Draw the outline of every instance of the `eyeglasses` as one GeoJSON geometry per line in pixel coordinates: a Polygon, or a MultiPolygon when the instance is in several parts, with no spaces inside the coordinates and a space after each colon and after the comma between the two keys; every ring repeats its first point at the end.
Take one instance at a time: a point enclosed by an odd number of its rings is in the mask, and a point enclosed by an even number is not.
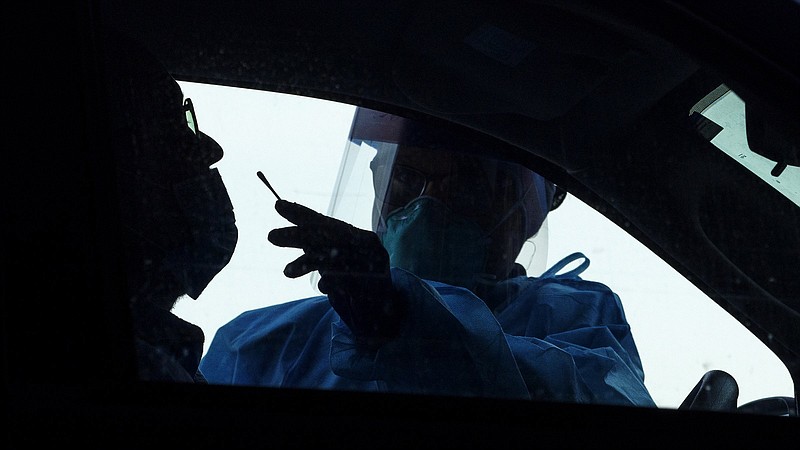
{"type": "Polygon", "coordinates": [[[183,107],[188,127],[190,128],[195,135],[198,135],[199,129],[195,111],[192,102],[190,98],[186,98],[184,101],[183,107]]]}
{"type": "Polygon", "coordinates": [[[491,207],[491,194],[493,190],[489,185],[485,174],[478,170],[456,170],[450,173],[436,175],[424,173],[418,170],[402,164],[395,164],[391,171],[391,178],[388,184],[384,200],[384,204],[388,211],[403,207],[416,198],[426,194],[426,190],[431,182],[437,183],[437,198],[455,210],[470,215],[480,212],[487,212],[491,207]]]}

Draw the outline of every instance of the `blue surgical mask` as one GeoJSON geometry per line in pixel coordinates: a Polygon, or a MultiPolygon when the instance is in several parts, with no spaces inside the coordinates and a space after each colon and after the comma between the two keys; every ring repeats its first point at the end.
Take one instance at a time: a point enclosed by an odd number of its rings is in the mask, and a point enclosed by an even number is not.
{"type": "Polygon", "coordinates": [[[389,215],[386,219],[386,231],[380,235],[382,242],[389,254],[391,266],[407,270],[422,278],[473,289],[481,278],[486,277],[485,271],[487,247],[491,241],[475,221],[455,215],[446,205],[434,198],[423,196],[412,201],[405,207],[389,215]]]}

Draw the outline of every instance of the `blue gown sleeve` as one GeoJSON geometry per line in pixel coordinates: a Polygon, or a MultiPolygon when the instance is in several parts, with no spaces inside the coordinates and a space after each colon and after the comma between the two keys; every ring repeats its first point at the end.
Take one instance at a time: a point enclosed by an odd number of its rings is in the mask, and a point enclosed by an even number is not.
{"type": "Polygon", "coordinates": [[[595,303],[596,295],[579,295],[582,291],[575,287],[577,302],[536,303],[523,294],[516,311],[545,331],[541,336],[509,333],[482,301],[466,289],[422,280],[402,269],[392,269],[393,283],[410,301],[409,315],[399,336],[374,352],[356,346],[354,337],[341,321],[334,321],[331,351],[331,368],[338,376],[363,380],[376,380],[383,390],[393,392],[551,400],[574,402],[655,406],[644,384],[640,361],[616,296],[595,303]]]}
{"type": "Polygon", "coordinates": [[[595,403],[646,406],[655,407],[654,403],[644,383],[644,373],[639,355],[619,297],[604,284],[581,279],[578,275],[588,267],[589,261],[582,253],[574,253],[557,263],[539,278],[520,277],[509,281],[505,289],[512,294],[509,301],[497,308],[495,313],[509,339],[512,350],[534,398],[595,403]],[[562,274],[558,272],[570,263],[584,258],[581,266],[562,274]],[[541,354],[541,349],[546,349],[546,359],[541,354]],[[565,369],[562,373],[557,372],[558,367],[565,369]],[[556,379],[560,379],[561,383],[552,383],[556,379]]]}
{"type": "Polygon", "coordinates": [[[655,405],[635,367],[631,367],[623,356],[624,352],[619,343],[607,327],[598,326],[552,335],[544,339],[507,335],[510,346],[533,399],[600,404],[647,406],[654,407],[655,405]]]}
{"type": "Polygon", "coordinates": [[[363,380],[376,380],[382,391],[406,393],[513,398],[529,398],[526,386],[518,370],[500,325],[482,301],[468,290],[443,284],[426,282],[401,269],[391,269],[394,286],[409,300],[409,312],[399,336],[372,352],[357,346],[354,336],[341,320],[334,321],[331,348],[331,368],[338,376],[363,380]]]}

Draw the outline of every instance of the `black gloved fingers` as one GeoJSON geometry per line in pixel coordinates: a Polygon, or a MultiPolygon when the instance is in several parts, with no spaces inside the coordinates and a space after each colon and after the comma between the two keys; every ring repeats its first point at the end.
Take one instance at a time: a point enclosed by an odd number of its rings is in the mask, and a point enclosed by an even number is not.
{"type": "Polygon", "coordinates": [[[309,261],[313,261],[317,267],[331,268],[344,268],[358,262],[347,256],[358,256],[357,252],[353,252],[354,246],[347,244],[337,244],[336,239],[327,235],[331,234],[324,231],[320,232],[299,227],[290,227],[272,230],[267,239],[276,246],[302,249],[309,261]]]}
{"type": "Polygon", "coordinates": [[[305,253],[287,265],[284,270],[284,274],[289,277],[294,278],[304,275],[312,271],[319,271],[321,275],[340,276],[352,275],[354,273],[359,273],[363,271],[363,265],[356,261],[352,261],[345,257],[335,248],[324,248],[320,249],[304,249],[305,253]]]}
{"type": "Polygon", "coordinates": [[[304,254],[286,265],[284,271],[284,275],[290,278],[297,278],[319,269],[319,258],[318,258],[304,254]]]}
{"type": "Polygon", "coordinates": [[[302,205],[284,200],[278,200],[275,204],[275,208],[278,213],[293,224],[305,226],[318,226],[336,220],[315,211],[302,205]]]}
{"type": "Polygon", "coordinates": [[[312,238],[317,240],[312,242],[324,241],[342,249],[345,245],[361,245],[371,237],[374,233],[354,227],[348,223],[316,212],[302,205],[279,199],[276,203],[276,211],[303,231],[302,237],[307,240],[312,238]]]}
{"type": "Polygon", "coordinates": [[[330,219],[312,226],[304,225],[274,229],[268,234],[268,240],[275,245],[283,247],[308,248],[337,247],[342,248],[359,245],[367,239],[361,233],[370,233],[363,230],[359,230],[345,223],[330,219]]]}
{"type": "Polygon", "coordinates": [[[331,276],[321,276],[317,285],[318,289],[323,293],[328,295],[332,294],[336,295],[337,294],[342,295],[340,281],[335,278],[331,276]]]}
{"type": "Polygon", "coordinates": [[[342,236],[340,232],[323,227],[315,228],[295,226],[297,227],[291,227],[272,229],[268,235],[268,240],[273,244],[280,247],[290,247],[321,252],[325,249],[346,247],[352,244],[346,241],[347,236],[342,236]]]}
{"type": "Polygon", "coordinates": [[[271,230],[268,235],[268,241],[277,246],[282,247],[304,248],[309,240],[308,231],[297,227],[286,227],[271,230]]]}

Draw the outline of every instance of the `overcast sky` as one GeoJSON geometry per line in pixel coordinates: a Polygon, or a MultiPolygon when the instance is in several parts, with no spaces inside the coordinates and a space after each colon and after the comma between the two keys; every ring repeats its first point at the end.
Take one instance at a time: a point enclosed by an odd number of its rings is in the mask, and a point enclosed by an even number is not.
{"type": "MultiPolygon", "coordinates": [[[[207,349],[216,330],[241,312],[319,294],[313,289],[309,276],[289,280],[281,274],[284,266],[299,255],[299,250],[276,248],[265,239],[271,229],[290,225],[274,211],[275,199],[255,175],[261,169],[282,198],[297,202],[323,213],[327,211],[354,111],[352,106],[301,97],[181,82],[184,95],[193,99],[200,129],[221,144],[226,154],[217,165],[233,201],[240,238],[232,260],[196,301],[186,297],[178,302],[174,313],[204,329],[207,349]]],[[[601,282],[612,288],[621,298],[644,364],[645,382],[658,406],[677,407],[707,370],[718,369],[732,373],[740,387],[739,404],[755,399],[780,395],[792,396],[793,388],[787,369],[766,347],[711,300],[625,232],[575,198],[570,196],[548,219],[548,266],[573,252],[581,251],[592,261],[582,278],[601,282]]]]}

